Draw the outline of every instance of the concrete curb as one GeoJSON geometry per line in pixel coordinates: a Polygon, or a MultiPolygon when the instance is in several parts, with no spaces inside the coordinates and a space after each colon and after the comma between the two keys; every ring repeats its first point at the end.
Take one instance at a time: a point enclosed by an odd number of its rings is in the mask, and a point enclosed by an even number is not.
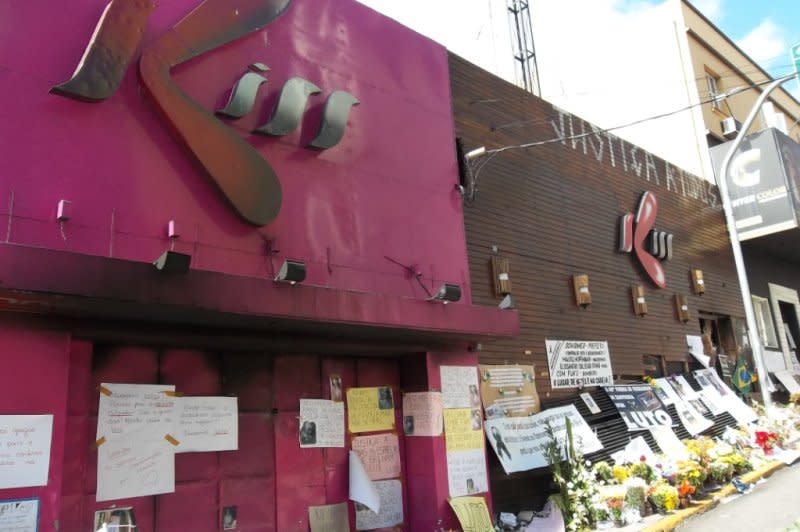
{"type": "MultiPolygon", "coordinates": [[[[700,501],[696,501],[688,508],[674,512],[660,520],[641,529],[642,532],[671,532],[683,522],[693,516],[701,514],[718,506],[722,499],[736,493],[736,489],[732,484],[728,483],[727,485],[712,494],[710,498],[700,501]]],[[[769,476],[776,471],[786,467],[785,463],[775,461],[759,469],[741,476],[742,481],[748,483],[752,483],[769,476]]]]}

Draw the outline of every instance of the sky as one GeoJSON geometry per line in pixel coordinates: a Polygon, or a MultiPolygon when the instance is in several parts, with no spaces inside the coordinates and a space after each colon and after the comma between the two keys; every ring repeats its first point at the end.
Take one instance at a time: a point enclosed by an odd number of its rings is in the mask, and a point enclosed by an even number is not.
{"type": "MultiPolygon", "coordinates": [[[[510,54],[506,0],[358,0],[370,7],[439,42],[457,54],[506,79],[514,79],[514,62],[510,54]]],[[[800,43],[800,0],[694,0],[692,4],[774,78],[793,72],[794,68],[790,60],[789,48],[800,43]]],[[[591,9],[593,20],[602,25],[605,20],[613,21],[612,27],[622,20],[635,21],[652,13],[668,0],[584,0],[591,9]]],[[[800,100],[800,87],[793,80],[784,87],[800,100]]],[[[533,15],[539,2],[547,3],[560,0],[529,0],[533,15]]]]}

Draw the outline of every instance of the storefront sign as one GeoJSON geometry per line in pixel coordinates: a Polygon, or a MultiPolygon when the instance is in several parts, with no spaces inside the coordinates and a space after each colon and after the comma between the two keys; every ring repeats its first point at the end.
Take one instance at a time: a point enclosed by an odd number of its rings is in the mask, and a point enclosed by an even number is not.
{"type": "Polygon", "coordinates": [[[546,340],[546,346],[551,386],[552,389],[597,386],[605,386],[613,384],[613,378],[608,343],[604,341],[576,341],[546,340]]]}
{"type": "MultiPolygon", "coordinates": [[[[267,160],[238,134],[184,93],[171,78],[170,69],[240,38],[263,29],[277,19],[289,6],[292,0],[267,0],[255,3],[242,1],[223,6],[218,0],[206,0],[142,52],[138,64],[142,85],[171,129],[209,175],[243,219],[256,226],[266,225],[277,217],[281,204],[281,184],[275,171],[267,160]],[[174,35],[181,35],[181,46],[174,46],[174,35]]],[[[154,7],[153,3],[112,0],[107,6],[71,79],[52,88],[51,92],[76,99],[97,102],[110,97],[117,89],[138,48],[149,14],[154,7]]],[[[256,128],[254,133],[278,136],[288,134],[299,126],[310,96],[321,93],[321,89],[308,80],[292,78],[285,82],[269,121],[256,128]]],[[[358,99],[345,91],[335,90],[329,94],[324,107],[317,134],[307,146],[324,150],[334,146],[343,138],[350,107],[360,104],[358,99]]],[[[251,111],[259,88],[267,80],[260,74],[270,68],[256,62],[233,86],[228,103],[217,113],[237,120],[251,111]]]]}
{"type": "Polygon", "coordinates": [[[656,196],[651,192],[647,191],[642,194],[635,217],[631,212],[621,217],[619,225],[619,251],[627,253],[634,252],[639,262],[653,282],[660,288],[664,288],[666,284],[666,279],[661,260],[668,260],[672,258],[672,247],[673,235],[653,229],[658,210],[656,196]]]}
{"type": "MultiPolygon", "coordinates": [[[[788,137],[774,129],[769,129],[746,136],[730,163],[727,180],[736,227],[741,241],[797,227],[796,209],[800,204],[800,147],[788,137]]],[[[723,161],[733,141],[712,147],[711,152],[715,170],[719,174],[723,161]]]]}
{"type": "Polygon", "coordinates": [[[485,426],[487,438],[498,457],[506,474],[548,466],[545,449],[549,441],[548,432],[548,424],[552,429],[554,435],[563,445],[566,439],[566,418],[570,419],[575,447],[584,455],[601,450],[603,446],[573,405],[569,405],[546,410],[527,418],[502,418],[487,420],[485,426]]]}
{"type": "Polygon", "coordinates": [[[645,430],[662,426],[672,427],[672,420],[664,406],[651,387],[645,383],[641,385],[621,385],[605,387],[604,389],[616,407],[627,426],[629,431],[645,430]]]}

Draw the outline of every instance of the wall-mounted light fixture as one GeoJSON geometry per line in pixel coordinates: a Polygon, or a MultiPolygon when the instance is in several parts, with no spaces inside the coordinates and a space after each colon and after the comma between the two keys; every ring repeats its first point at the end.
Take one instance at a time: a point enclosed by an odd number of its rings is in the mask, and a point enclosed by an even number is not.
{"type": "Polygon", "coordinates": [[[590,305],[592,301],[589,289],[589,280],[588,275],[584,274],[572,275],[573,286],[576,303],[579,307],[585,308],[590,305]]]}
{"type": "Polygon", "coordinates": [[[60,199],[57,205],[56,220],[60,222],[64,222],[69,220],[72,216],[72,204],[70,200],[60,199]]]}
{"type": "Polygon", "coordinates": [[[302,282],[306,276],[306,267],[303,261],[292,260],[286,259],[275,277],[273,281],[288,283],[292,285],[302,282]]]}
{"type": "Polygon", "coordinates": [[[183,274],[188,273],[190,267],[191,255],[177,252],[171,250],[167,250],[155,260],[153,264],[157,270],[167,273],[183,274]]]}
{"type": "Polygon", "coordinates": [[[157,270],[168,273],[184,274],[189,272],[191,260],[191,255],[174,251],[175,241],[179,238],[179,234],[177,224],[175,220],[170,220],[167,225],[166,234],[170,241],[170,248],[157,258],[153,263],[157,270]]]}
{"type": "Polygon", "coordinates": [[[452,284],[444,283],[434,295],[427,300],[430,301],[438,301],[446,304],[450,302],[456,302],[460,300],[461,296],[461,290],[460,286],[452,284]]]}
{"type": "Polygon", "coordinates": [[[501,301],[497,308],[504,310],[517,308],[515,306],[515,302],[511,294],[507,294],[501,301]]]}
{"type": "Polygon", "coordinates": [[[675,294],[675,303],[677,316],[680,322],[687,323],[690,319],[690,314],[688,304],[688,299],[686,295],[675,294]]]}
{"type": "Polygon", "coordinates": [[[695,294],[700,296],[704,294],[706,288],[702,270],[696,269],[692,269],[690,273],[693,289],[695,294]]]}
{"type": "Polygon", "coordinates": [[[511,293],[511,284],[509,270],[509,259],[505,257],[494,256],[490,258],[492,276],[494,283],[494,291],[496,296],[499,297],[504,296],[511,293]]]}
{"type": "Polygon", "coordinates": [[[644,317],[648,312],[644,289],[643,285],[638,284],[636,285],[632,285],[631,290],[633,306],[634,311],[636,315],[640,317],[644,317]]]}

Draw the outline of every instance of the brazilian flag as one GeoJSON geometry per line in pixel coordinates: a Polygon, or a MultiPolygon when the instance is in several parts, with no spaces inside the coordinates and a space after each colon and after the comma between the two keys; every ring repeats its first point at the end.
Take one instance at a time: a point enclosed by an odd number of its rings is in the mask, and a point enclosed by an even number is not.
{"type": "Polygon", "coordinates": [[[755,377],[748,368],[744,356],[738,356],[733,374],[731,377],[732,384],[742,393],[750,393],[750,386],[756,380],[755,377]]]}

